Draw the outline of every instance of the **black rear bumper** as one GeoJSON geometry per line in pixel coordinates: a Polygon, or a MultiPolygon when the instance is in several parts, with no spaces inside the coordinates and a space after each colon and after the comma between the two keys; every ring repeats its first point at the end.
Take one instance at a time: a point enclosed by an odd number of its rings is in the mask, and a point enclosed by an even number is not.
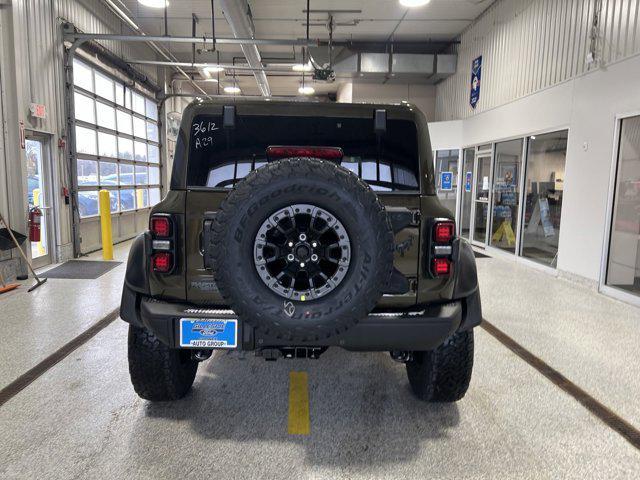
{"type": "MultiPolygon", "coordinates": [[[[436,348],[450,335],[458,330],[472,328],[478,324],[481,318],[479,296],[477,292],[469,298],[438,305],[429,306],[421,311],[397,313],[372,313],[344,333],[330,338],[321,344],[298,342],[294,343],[266,335],[249,325],[239,322],[238,349],[251,350],[275,347],[316,347],[338,346],[348,350],[364,351],[417,350],[430,350],[436,348]]],[[[164,343],[175,348],[179,348],[179,318],[237,318],[232,310],[207,308],[181,303],[170,303],[138,295],[125,287],[120,314],[125,321],[144,327],[151,331],[164,343]]]]}

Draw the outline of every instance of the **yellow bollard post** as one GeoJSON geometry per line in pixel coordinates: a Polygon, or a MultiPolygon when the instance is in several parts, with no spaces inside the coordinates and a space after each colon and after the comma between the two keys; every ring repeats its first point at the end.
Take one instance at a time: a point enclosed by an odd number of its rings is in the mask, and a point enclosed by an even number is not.
{"type": "Polygon", "coordinates": [[[99,205],[101,224],[103,260],[113,260],[113,249],[112,228],[110,206],[110,195],[108,190],[100,190],[99,195],[99,205]]]}
{"type": "Polygon", "coordinates": [[[136,207],[134,207],[139,209],[143,207],[143,202],[144,198],[143,194],[143,190],[139,189],[136,189],[136,207]]]}

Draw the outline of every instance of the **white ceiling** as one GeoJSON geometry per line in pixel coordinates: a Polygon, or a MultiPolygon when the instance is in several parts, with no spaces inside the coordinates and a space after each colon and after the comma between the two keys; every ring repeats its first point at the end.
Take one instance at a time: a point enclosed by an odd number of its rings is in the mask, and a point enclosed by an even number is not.
{"type": "MultiPolygon", "coordinates": [[[[496,0],[432,0],[427,6],[416,8],[402,7],[397,0],[311,0],[311,10],[360,10],[360,12],[334,12],[335,29],[334,41],[385,41],[438,42],[454,40],[467,26],[496,0]]],[[[289,39],[304,38],[306,34],[306,0],[249,0],[257,38],[274,39],[289,39]]],[[[211,37],[211,0],[169,0],[168,15],[168,34],[176,36],[192,36],[192,12],[198,17],[197,36],[211,37]]],[[[152,35],[164,35],[164,9],[155,9],[143,6],[136,0],[119,0],[129,11],[133,19],[145,33],[152,35]]],[[[273,95],[295,95],[301,77],[270,76],[269,81],[273,95]]],[[[259,46],[261,56],[269,58],[301,59],[301,51],[288,46],[259,46]]],[[[328,41],[327,13],[310,13],[310,24],[321,22],[321,26],[310,25],[310,38],[328,41]]],[[[215,1],[215,32],[217,37],[229,37],[233,36],[219,6],[219,2],[215,1]]],[[[259,94],[256,83],[249,71],[242,76],[236,77],[236,81],[247,95],[259,94]]],[[[182,61],[192,61],[191,44],[164,44],[182,61]]],[[[242,57],[239,46],[221,45],[219,49],[222,63],[231,63],[233,57],[242,57]]],[[[331,85],[321,84],[313,85],[318,93],[334,92],[337,87],[335,83],[331,85]]],[[[216,62],[215,53],[196,54],[196,62],[216,62]]],[[[203,85],[207,91],[215,92],[215,84],[208,83],[203,85]]],[[[224,84],[234,83],[227,73],[224,84]]]]}

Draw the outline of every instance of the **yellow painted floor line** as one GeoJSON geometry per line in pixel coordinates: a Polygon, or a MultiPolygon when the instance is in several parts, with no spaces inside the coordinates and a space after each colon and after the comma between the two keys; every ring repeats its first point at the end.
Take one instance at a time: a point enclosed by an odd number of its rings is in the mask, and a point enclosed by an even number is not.
{"type": "Polygon", "coordinates": [[[299,372],[291,371],[289,377],[289,401],[288,424],[288,433],[294,435],[308,435],[310,431],[309,400],[308,389],[308,376],[306,372],[299,372]]]}

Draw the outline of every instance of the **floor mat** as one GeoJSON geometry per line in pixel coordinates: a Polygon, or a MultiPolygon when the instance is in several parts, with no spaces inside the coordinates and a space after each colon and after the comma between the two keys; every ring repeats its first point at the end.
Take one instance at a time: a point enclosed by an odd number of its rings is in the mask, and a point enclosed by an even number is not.
{"type": "Polygon", "coordinates": [[[103,261],[70,260],[57,267],[50,269],[38,277],[47,278],[72,279],[96,279],[121,264],[123,262],[103,261]]]}

